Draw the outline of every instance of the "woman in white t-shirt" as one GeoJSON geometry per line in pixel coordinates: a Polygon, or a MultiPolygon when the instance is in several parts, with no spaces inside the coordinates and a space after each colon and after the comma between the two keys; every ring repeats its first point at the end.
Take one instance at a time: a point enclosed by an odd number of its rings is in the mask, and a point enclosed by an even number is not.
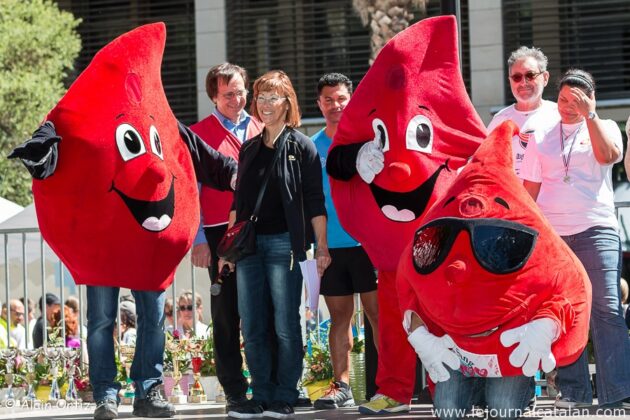
{"type": "MultiPolygon", "coordinates": [[[[619,289],[621,251],[612,185],[612,165],[622,159],[623,147],[620,130],[613,120],[600,120],[596,113],[595,84],[591,74],[581,70],[571,69],[566,72],[559,82],[558,108],[562,120],[558,124],[534,135],[535,139],[527,148],[521,169],[524,185],[555,229],[584,265],[592,284],[591,334],[595,349],[597,398],[600,405],[616,404],[630,409],[630,343],[621,310],[619,289]]],[[[559,368],[557,381],[562,395],[555,401],[558,408],[572,408],[592,404],[592,392],[588,367],[588,357],[586,349],[581,357],[571,365],[559,368]]]]}

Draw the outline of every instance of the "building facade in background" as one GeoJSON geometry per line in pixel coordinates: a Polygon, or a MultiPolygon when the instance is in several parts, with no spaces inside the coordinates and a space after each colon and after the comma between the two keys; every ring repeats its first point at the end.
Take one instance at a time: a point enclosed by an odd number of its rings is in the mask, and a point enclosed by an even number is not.
{"type": "MultiPolygon", "coordinates": [[[[356,85],[367,70],[370,53],[368,28],[363,27],[349,0],[58,0],[59,5],[84,20],[79,28],[84,47],[74,75],[79,74],[97,50],[116,36],[141,24],[162,20],[167,24],[167,44],[162,72],[166,93],[177,117],[188,124],[208,115],[212,109],[205,92],[204,80],[208,68],[215,64],[228,60],[248,68],[252,80],[273,67],[285,70],[295,84],[308,133],[312,132],[322,124],[316,104],[315,84],[320,75],[329,71],[338,71],[349,75],[356,85]]],[[[507,77],[506,56],[520,45],[539,46],[549,57],[552,82],[570,66],[582,67],[593,73],[598,85],[598,111],[602,117],[624,122],[630,113],[630,25],[630,2],[626,0],[495,0],[475,1],[461,0],[462,28],[462,69],[466,86],[481,117],[488,122],[495,111],[509,104],[512,98],[507,77]]],[[[433,16],[440,14],[440,0],[429,0],[426,15],[433,16]]],[[[544,92],[546,98],[554,99],[557,93],[554,82],[544,92]]],[[[415,20],[422,18],[421,13],[415,13],[415,20]]]]}

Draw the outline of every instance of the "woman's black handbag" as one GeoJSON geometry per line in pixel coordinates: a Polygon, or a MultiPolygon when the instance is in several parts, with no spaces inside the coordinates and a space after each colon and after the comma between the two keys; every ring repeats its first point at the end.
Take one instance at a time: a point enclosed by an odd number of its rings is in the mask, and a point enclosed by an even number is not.
{"type": "MultiPolygon", "coordinates": [[[[235,223],[232,227],[227,230],[217,247],[217,255],[228,262],[235,263],[239,260],[256,252],[256,241],[255,224],[265,190],[273,168],[283,148],[286,141],[286,134],[278,140],[278,146],[272,160],[266,170],[264,179],[260,189],[252,216],[247,220],[235,223]]],[[[265,147],[262,143],[260,147],[265,147]]]]}

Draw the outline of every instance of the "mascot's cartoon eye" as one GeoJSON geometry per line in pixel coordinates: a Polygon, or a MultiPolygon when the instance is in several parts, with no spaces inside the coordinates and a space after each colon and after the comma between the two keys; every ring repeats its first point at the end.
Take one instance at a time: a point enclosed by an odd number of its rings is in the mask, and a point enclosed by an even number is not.
{"type": "Polygon", "coordinates": [[[381,146],[383,152],[389,151],[389,142],[387,129],[384,122],[376,117],[372,122],[372,126],[374,131],[375,139],[379,139],[378,140],[381,146]]]}
{"type": "Polygon", "coordinates": [[[152,151],[152,152],[163,160],[163,151],[160,138],[157,130],[154,126],[150,126],[150,143],[152,151]]]}
{"type": "Polygon", "coordinates": [[[128,161],[145,153],[146,151],[144,144],[140,135],[134,127],[126,123],[118,126],[116,130],[116,141],[119,152],[124,161],[128,161]]]}
{"type": "Polygon", "coordinates": [[[406,141],[407,149],[418,151],[425,153],[432,153],[433,134],[433,130],[431,122],[425,115],[417,115],[409,122],[406,133],[406,141]]]}

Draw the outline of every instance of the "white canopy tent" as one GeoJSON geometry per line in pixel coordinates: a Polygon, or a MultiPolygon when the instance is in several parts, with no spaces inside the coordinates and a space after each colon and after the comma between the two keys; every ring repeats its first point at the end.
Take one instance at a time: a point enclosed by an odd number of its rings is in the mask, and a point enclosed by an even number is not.
{"type": "Polygon", "coordinates": [[[23,209],[23,207],[15,203],[1,197],[0,198],[0,224],[6,220],[21,212],[23,209]]]}

